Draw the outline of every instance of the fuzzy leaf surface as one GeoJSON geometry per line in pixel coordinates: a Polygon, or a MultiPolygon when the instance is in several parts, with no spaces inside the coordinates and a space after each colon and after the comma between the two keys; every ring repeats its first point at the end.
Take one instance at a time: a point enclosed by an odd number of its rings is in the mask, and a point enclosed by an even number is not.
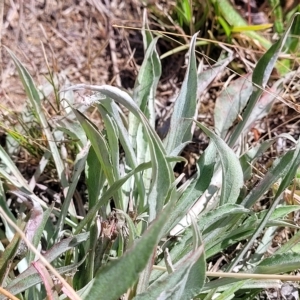
{"type": "Polygon", "coordinates": [[[196,122],[197,126],[204,131],[207,136],[212,140],[216,147],[220,157],[222,168],[222,186],[220,204],[222,205],[226,203],[235,203],[240,193],[240,191],[243,185],[243,172],[238,158],[231,148],[219,137],[214,133],[199,122],[196,122]]]}
{"type": "Polygon", "coordinates": [[[192,39],[189,51],[189,62],[187,68],[186,74],[179,94],[176,100],[173,113],[171,119],[169,132],[165,140],[166,152],[170,155],[178,155],[181,151],[185,144],[187,142],[191,141],[192,135],[191,130],[191,126],[192,122],[191,120],[194,116],[196,108],[197,84],[197,70],[195,52],[195,45],[197,34],[195,34],[192,39]],[[173,152],[176,148],[176,153],[173,152]]]}
{"type": "Polygon", "coordinates": [[[136,241],[133,247],[119,259],[111,262],[102,268],[97,273],[90,289],[89,294],[87,299],[92,300],[114,300],[121,296],[130,287],[137,281],[139,273],[143,271],[147,264],[161,235],[161,231],[164,223],[168,216],[172,208],[171,203],[160,213],[158,217],[150,226],[140,239],[136,241]]]}

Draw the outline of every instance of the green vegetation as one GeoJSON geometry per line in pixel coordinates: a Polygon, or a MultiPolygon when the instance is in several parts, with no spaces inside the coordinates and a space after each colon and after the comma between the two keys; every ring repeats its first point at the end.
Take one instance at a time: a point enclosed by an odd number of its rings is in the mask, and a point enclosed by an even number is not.
{"type": "MultiPolygon", "coordinates": [[[[38,90],[30,74],[12,51],[6,49],[13,60],[29,100],[27,110],[20,118],[16,130],[5,128],[12,143],[8,149],[0,148],[0,214],[5,230],[1,230],[1,237],[7,239],[7,244],[1,242],[2,254],[0,258],[0,298],[23,299],[95,299],[116,300],[124,294],[126,299],[252,299],[265,288],[279,288],[279,280],[295,280],[300,278],[286,275],[300,268],[299,249],[296,245],[299,239],[298,226],[287,217],[299,209],[299,205],[288,205],[283,200],[297,173],[300,162],[300,143],[285,133],[273,139],[256,143],[251,149],[241,150],[241,138],[249,131],[252,123],[268,113],[282,86],[290,78],[291,72],[273,83],[272,92],[265,92],[272,71],[290,39],[290,31],[299,30],[300,14],[295,14],[278,40],[272,45],[263,45],[268,49],[260,59],[251,74],[231,82],[218,96],[214,112],[215,126],[213,130],[194,119],[198,97],[233,59],[232,54],[223,54],[211,69],[198,72],[196,55],[197,33],[191,39],[185,77],[171,116],[170,127],[165,138],[161,140],[155,131],[155,97],[162,69],[156,46],[158,39],[153,37],[146,24],[143,30],[144,60],[137,77],[132,95],[116,87],[79,84],[59,89],[52,74],[49,81],[55,94],[57,118],[49,120],[44,109],[45,92],[38,90]],[[175,178],[174,165],[185,160],[180,155],[185,146],[192,141],[195,126],[204,132],[211,142],[196,162],[197,173],[183,181],[183,174],[175,178]],[[278,138],[288,139],[294,146],[280,157],[276,157],[273,164],[255,186],[251,185],[252,167],[266,149],[270,148],[278,138]],[[49,166],[55,169],[55,179],[63,194],[62,206],[49,205],[32,191],[37,181],[49,166]],[[40,161],[30,182],[22,175],[10,155],[20,146],[40,161]],[[266,253],[278,227],[287,227],[295,229],[293,237],[273,253],[266,253]],[[207,266],[223,253],[229,253],[240,242],[240,247],[233,256],[222,264],[224,274],[207,272],[207,266]],[[86,112],[90,106],[96,107],[102,119],[104,129],[97,128],[86,112]],[[82,179],[85,183],[88,203],[75,203],[77,186],[82,179]],[[20,200],[19,218],[9,209],[6,197],[9,192],[20,200]],[[252,208],[267,193],[271,193],[272,200],[268,208],[257,211],[252,208]],[[45,142],[38,140],[36,128],[41,128],[45,142]],[[77,212],[80,205],[87,211],[83,218],[77,212]],[[83,93],[81,103],[76,102],[77,91],[83,93]],[[128,115],[123,113],[119,106],[128,109],[128,115]],[[252,244],[260,238],[258,247],[252,244]]],[[[193,22],[190,1],[179,1],[176,12],[180,26],[188,26],[192,33],[202,25],[193,22]]],[[[222,17],[225,1],[212,1],[220,13],[217,18],[227,35],[231,35],[235,27],[245,25],[222,17]],[[232,26],[225,29],[226,21],[232,26]]],[[[249,31],[250,37],[255,39],[258,33],[249,31]]],[[[291,42],[288,47],[295,50],[295,43],[291,42]]]]}

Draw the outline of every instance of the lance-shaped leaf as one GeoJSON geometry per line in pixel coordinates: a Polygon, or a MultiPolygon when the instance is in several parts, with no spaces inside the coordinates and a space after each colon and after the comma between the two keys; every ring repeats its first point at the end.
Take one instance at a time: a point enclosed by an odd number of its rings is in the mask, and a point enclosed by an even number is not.
{"type": "Polygon", "coordinates": [[[285,32],[277,42],[268,49],[266,53],[261,57],[256,66],[253,72],[252,80],[253,82],[253,92],[249,100],[244,112],[242,116],[243,120],[239,122],[229,141],[229,145],[232,146],[236,143],[246,125],[251,114],[258,100],[262,94],[265,88],[270,76],[272,71],[289,35],[290,30],[295,18],[300,18],[300,13],[294,15],[294,17],[287,28],[285,32]]]}
{"type": "Polygon", "coordinates": [[[196,102],[197,98],[197,70],[195,52],[195,45],[197,36],[197,32],[192,38],[190,47],[189,52],[189,62],[187,68],[186,74],[179,94],[175,102],[174,109],[171,119],[169,132],[164,142],[166,146],[166,150],[167,154],[172,155],[178,155],[186,144],[187,142],[191,141],[192,137],[191,128],[192,123],[192,119],[194,116],[197,104],[196,102]]]}
{"type": "MultiPolygon", "coordinates": [[[[77,110],[74,110],[74,113],[85,131],[90,141],[100,163],[107,180],[110,186],[116,181],[115,174],[116,172],[115,167],[112,162],[112,151],[109,144],[104,136],[82,113],[77,110]]],[[[116,207],[119,209],[126,210],[122,205],[122,197],[121,192],[117,190],[114,194],[114,199],[116,207]]]]}
{"type": "Polygon", "coordinates": [[[168,203],[170,204],[164,209],[139,240],[136,241],[135,245],[118,260],[111,262],[99,270],[95,277],[87,299],[91,300],[96,299],[98,300],[100,295],[107,300],[114,300],[119,298],[129,288],[137,281],[139,273],[145,268],[150,258],[153,254],[154,249],[160,238],[163,225],[165,221],[168,217],[172,208],[172,203],[168,203]]]}
{"type": "MultiPolygon", "coordinates": [[[[7,287],[4,288],[9,289],[10,292],[15,295],[27,290],[31,287],[35,286],[41,282],[42,280],[41,278],[33,266],[31,266],[21,274],[17,276],[14,280],[11,281],[7,287]]],[[[59,274],[71,273],[73,272],[85,261],[86,257],[85,256],[82,260],[76,263],[56,269],[59,274]]],[[[4,297],[0,295],[0,300],[4,299],[4,297]]]]}
{"type": "Polygon", "coordinates": [[[192,222],[193,236],[194,239],[193,244],[193,250],[184,257],[178,262],[174,266],[176,270],[170,274],[166,274],[152,284],[145,293],[138,295],[133,299],[137,300],[149,300],[156,299],[165,300],[169,299],[180,300],[188,300],[194,297],[200,293],[205,280],[206,262],[205,264],[204,248],[201,244],[201,237],[195,221],[192,222]]]}
{"type": "Polygon", "coordinates": [[[221,162],[222,168],[222,185],[221,194],[220,205],[227,203],[234,203],[237,199],[240,193],[240,189],[242,188],[243,184],[243,172],[238,158],[231,148],[219,137],[210,130],[200,123],[196,122],[197,126],[205,132],[215,145],[219,154],[221,162]]]}
{"type": "MultiPolygon", "coordinates": [[[[41,281],[40,277],[36,273],[36,269],[31,264],[31,266],[9,283],[5,288],[11,292],[11,293],[16,294],[28,288],[41,281]],[[30,277],[35,274],[38,276],[30,277]]],[[[42,256],[49,262],[51,262],[62,254],[88,239],[90,233],[86,233],[78,234],[78,235],[71,237],[65,239],[56,244],[42,256]]],[[[1,297],[0,295],[0,299],[2,299],[1,297]]]]}
{"type": "MultiPolygon", "coordinates": [[[[126,162],[131,169],[135,169],[138,165],[136,155],[133,148],[132,144],[130,142],[129,132],[126,129],[118,111],[118,107],[116,103],[110,99],[105,99],[98,105],[104,107],[106,111],[115,121],[118,128],[119,138],[121,144],[124,150],[125,154],[126,162]]],[[[140,203],[144,203],[145,192],[144,185],[143,180],[142,182],[141,174],[135,174],[135,183],[137,187],[138,195],[140,203]]],[[[128,181],[128,188],[125,190],[130,190],[130,181],[128,181]]],[[[127,207],[126,203],[124,206],[127,207]]],[[[126,200],[129,201],[129,199],[126,200]]]]}
{"type": "Polygon", "coordinates": [[[222,138],[224,139],[229,129],[242,111],[247,103],[250,96],[252,92],[252,83],[249,78],[250,76],[250,75],[242,77],[234,81],[225,89],[221,93],[217,98],[215,107],[214,112],[214,121],[216,133],[222,138]]]}
{"type": "Polygon", "coordinates": [[[289,253],[286,253],[276,254],[263,260],[259,265],[248,271],[249,273],[270,274],[274,274],[291,272],[296,270],[300,268],[300,258],[299,253],[287,252],[289,253]]]}
{"type": "Polygon", "coordinates": [[[148,200],[150,215],[150,221],[154,219],[156,215],[162,208],[166,200],[171,182],[174,182],[174,176],[171,165],[167,162],[164,148],[158,136],[154,130],[150,125],[147,119],[133,100],[127,93],[115,87],[106,85],[100,86],[96,86],[81,84],[73,86],[66,89],[68,90],[85,89],[102,93],[106,96],[122,104],[136,116],[144,126],[146,136],[149,144],[152,166],[152,181],[150,191],[149,200],[148,200]]]}
{"type": "MultiPolygon", "coordinates": [[[[18,233],[15,233],[15,234],[12,240],[1,255],[0,260],[0,280],[2,286],[3,282],[3,281],[9,272],[13,259],[17,253],[20,242],[20,237],[18,233]]],[[[24,230],[26,224],[27,223],[23,222],[20,225],[20,229],[24,230]]]]}

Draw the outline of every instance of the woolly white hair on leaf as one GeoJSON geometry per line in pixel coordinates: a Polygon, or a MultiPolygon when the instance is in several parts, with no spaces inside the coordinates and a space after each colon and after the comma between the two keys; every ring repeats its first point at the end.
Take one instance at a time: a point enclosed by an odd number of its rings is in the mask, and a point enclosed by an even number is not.
{"type": "Polygon", "coordinates": [[[94,104],[98,104],[100,100],[102,100],[106,98],[106,96],[99,92],[91,95],[83,96],[81,101],[80,101],[83,105],[90,106],[94,104]]]}

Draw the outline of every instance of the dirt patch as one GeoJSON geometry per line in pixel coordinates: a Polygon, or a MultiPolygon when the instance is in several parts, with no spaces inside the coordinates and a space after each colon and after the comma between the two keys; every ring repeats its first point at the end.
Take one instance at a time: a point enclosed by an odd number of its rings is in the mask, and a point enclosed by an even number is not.
{"type": "MultiPolygon", "coordinates": [[[[71,83],[111,84],[128,89],[132,89],[138,71],[138,67],[142,62],[144,55],[141,32],[134,30],[126,30],[113,27],[114,24],[138,27],[142,28],[142,10],[138,1],[109,1],[105,4],[99,1],[77,1],[73,0],[61,1],[32,1],[26,0],[12,5],[13,1],[5,1],[2,40],[2,44],[11,49],[26,67],[34,78],[37,84],[41,85],[45,83],[50,70],[60,74],[64,74],[71,83]]],[[[1,54],[3,58],[2,65],[3,72],[1,85],[3,93],[2,104],[20,111],[25,96],[12,61],[4,49],[1,54]]],[[[162,79],[165,84],[171,80],[181,81],[183,72],[179,72],[184,61],[183,55],[172,58],[176,65],[166,58],[163,62],[163,74],[162,79]]],[[[159,52],[165,52],[168,46],[163,40],[158,47],[159,52]]]]}

